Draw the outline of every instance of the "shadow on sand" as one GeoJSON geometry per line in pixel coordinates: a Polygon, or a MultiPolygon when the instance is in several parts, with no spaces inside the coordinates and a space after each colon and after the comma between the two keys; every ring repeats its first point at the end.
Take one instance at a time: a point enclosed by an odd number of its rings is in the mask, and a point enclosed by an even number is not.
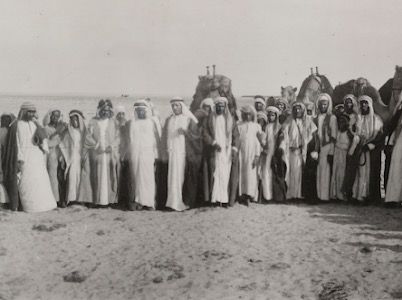
{"type": "Polygon", "coordinates": [[[356,206],[337,204],[320,205],[313,206],[308,210],[312,218],[319,218],[328,222],[344,225],[348,225],[359,230],[354,234],[357,238],[362,237],[367,237],[377,240],[374,242],[350,242],[344,244],[362,248],[366,247],[387,249],[398,253],[402,253],[402,209],[390,209],[374,206],[366,206],[362,207],[356,206]]]}

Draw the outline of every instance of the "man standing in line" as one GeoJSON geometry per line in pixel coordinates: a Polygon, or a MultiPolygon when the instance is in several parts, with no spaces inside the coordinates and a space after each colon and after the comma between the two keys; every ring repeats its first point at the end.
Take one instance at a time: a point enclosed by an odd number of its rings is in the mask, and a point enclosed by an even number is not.
{"type": "Polygon", "coordinates": [[[318,200],[325,201],[330,201],[330,189],[334,149],[334,145],[336,141],[337,133],[337,123],[336,118],[332,113],[332,99],[328,94],[324,93],[318,96],[317,101],[317,110],[318,114],[316,120],[317,131],[319,151],[318,152],[317,181],[316,183],[318,200]]]}
{"type": "Polygon", "coordinates": [[[129,210],[141,210],[143,209],[154,210],[156,201],[155,171],[154,166],[158,153],[158,148],[160,140],[159,133],[156,125],[152,118],[152,112],[146,100],[139,100],[134,103],[134,119],[127,122],[128,140],[129,147],[127,152],[128,156],[130,175],[130,189],[129,210]]]}
{"type": "Polygon", "coordinates": [[[168,165],[168,182],[166,207],[170,208],[177,211],[183,211],[189,208],[184,202],[182,196],[182,192],[184,180],[186,155],[185,138],[185,134],[192,119],[196,124],[198,121],[185,105],[183,99],[179,97],[176,97],[171,100],[172,114],[166,121],[162,138],[165,160],[167,157],[168,165]]]}
{"type": "Polygon", "coordinates": [[[85,140],[85,147],[90,151],[89,155],[90,161],[91,182],[94,199],[93,202],[95,205],[104,206],[117,203],[118,176],[117,174],[116,151],[118,151],[118,135],[113,116],[113,106],[110,100],[100,100],[97,111],[97,116],[89,122],[85,140]]]}
{"type": "Polygon", "coordinates": [[[211,203],[220,203],[227,207],[230,199],[230,205],[234,205],[235,194],[237,194],[238,184],[238,179],[235,172],[232,172],[232,160],[238,159],[239,133],[237,125],[228,108],[228,102],[226,98],[222,97],[218,97],[215,101],[215,111],[209,117],[206,123],[203,132],[204,142],[207,149],[208,165],[208,177],[210,190],[206,191],[211,203]]]}

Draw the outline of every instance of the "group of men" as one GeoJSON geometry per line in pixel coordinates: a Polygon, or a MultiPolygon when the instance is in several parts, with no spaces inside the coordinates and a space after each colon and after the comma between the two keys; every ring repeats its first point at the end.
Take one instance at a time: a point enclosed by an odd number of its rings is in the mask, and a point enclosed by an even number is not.
{"type": "MultiPolygon", "coordinates": [[[[35,104],[24,103],[16,120],[10,115],[3,115],[0,136],[3,175],[0,190],[0,203],[9,203],[10,209],[30,212],[52,210],[57,205],[64,207],[73,202],[87,203],[92,206],[125,205],[131,210],[169,209],[179,211],[208,204],[228,207],[237,202],[247,205],[252,201],[263,203],[306,200],[315,202],[335,200],[362,203],[380,196],[380,186],[377,151],[381,151],[383,128],[382,120],[374,113],[371,97],[346,95],[343,105],[333,108],[331,97],[327,94],[319,94],[316,104],[308,101],[289,103],[283,99],[267,102],[263,96],[255,96],[253,105],[245,105],[238,109],[224,97],[205,98],[197,110],[191,113],[180,96],[170,100],[172,111],[163,126],[150,99],[137,100],[133,105],[134,118],[127,120],[123,106],[114,108],[111,100],[100,100],[95,117],[87,122],[80,110],[70,110],[68,123],[63,122],[60,109],[50,110],[41,124],[38,120],[35,104]]],[[[402,202],[401,190],[395,191],[390,184],[391,202],[402,202]]],[[[394,182],[398,172],[391,165],[390,182],[394,182]]]]}

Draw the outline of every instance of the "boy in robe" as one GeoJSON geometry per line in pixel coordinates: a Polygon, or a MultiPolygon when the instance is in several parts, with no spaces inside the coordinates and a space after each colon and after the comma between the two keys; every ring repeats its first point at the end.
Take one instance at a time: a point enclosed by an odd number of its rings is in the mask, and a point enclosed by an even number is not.
{"type": "Polygon", "coordinates": [[[376,115],[373,109],[372,99],[368,96],[364,95],[358,98],[358,102],[360,107],[360,113],[356,125],[356,133],[360,139],[361,149],[356,177],[353,188],[353,198],[362,203],[368,200],[374,200],[369,198],[377,196],[380,184],[380,180],[375,180],[379,175],[380,170],[374,170],[371,167],[372,163],[371,154],[380,143],[383,123],[380,117],[376,115]]]}
{"type": "Polygon", "coordinates": [[[294,102],[292,105],[292,117],[288,126],[287,127],[289,150],[289,178],[287,194],[287,200],[297,200],[302,199],[302,175],[307,153],[307,145],[312,138],[316,127],[313,122],[309,123],[305,113],[306,109],[304,104],[300,102],[294,102]]]}
{"type": "Polygon", "coordinates": [[[183,99],[179,97],[176,97],[171,100],[172,113],[165,122],[162,138],[165,159],[168,161],[168,178],[166,207],[178,211],[183,211],[189,208],[184,202],[182,192],[185,173],[186,152],[185,135],[191,120],[197,123],[198,121],[185,105],[183,99]]]}
{"type": "Polygon", "coordinates": [[[238,193],[238,159],[239,133],[237,125],[230,112],[227,99],[223,97],[218,97],[215,101],[215,109],[210,115],[204,124],[203,133],[204,146],[206,147],[206,156],[208,160],[208,184],[209,190],[204,192],[209,202],[213,204],[220,204],[225,207],[234,205],[235,200],[238,193]]]}
{"type": "Polygon", "coordinates": [[[347,200],[343,190],[345,175],[346,168],[347,164],[347,156],[353,154],[358,142],[358,136],[355,136],[350,129],[350,117],[345,113],[340,115],[339,115],[337,119],[338,127],[337,135],[334,152],[334,158],[332,174],[331,183],[331,199],[340,200],[347,200]]]}
{"type": "Polygon", "coordinates": [[[239,195],[243,203],[248,206],[250,201],[258,201],[258,179],[257,168],[261,152],[261,145],[258,137],[261,136],[262,132],[261,126],[255,121],[256,115],[255,109],[251,105],[246,105],[241,108],[242,121],[238,123],[239,137],[239,195]]]}
{"type": "MultiPolygon", "coordinates": [[[[258,196],[259,194],[258,202],[260,203],[264,202],[263,199],[263,195],[262,176],[262,168],[265,162],[264,155],[264,151],[262,151],[261,156],[258,167],[258,172],[257,170],[258,176],[258,196]]],[[[261,111],[257,113],[257,122],[261,127],[263,133],[265,133],[265,131],[268,121],[267,113],[265,112],[261,112],[261,111]]]]}
{"type": "Polygon", "coordinates": [[[278,200],[279,202],[281,197],[275,197],[273,187],[274,176],[272,167],[276,162],[273,161],[274,156],[280,147],[284,146],[278,138],[278,136],[281,132],[281,126],[279,120],[280,110],[273,106],[268,106],[267,110],[267,118],[268,122],[265,129],[266,142],[265,142],[262,160],[261,176],[263,199],[265,201],[274,201],[278,200]]]}
{"type": "Polygon", "coordinates": [[[317,188],[317,198],[321,201],[330,201],[330,188],[334,149],[334,144],[336,140],[337,132],[337,125],[336,118],[332,113],[332,99],[328,94],[324,93],[318,96],[317,101],[317,110],[318,114],[316,120],[318,143],[318,155],[317,178],[316,184],[317,188]]]}
{"type": "Polygon", "coordinates": [[[53,110],[50,110],[46,115],[43,120],[43,125],[46,132],[47,144],[48,149],[47,160],[47,168],[49,175],[52,188],[53,194],[56,200],[60,207],[66,207],[65,194],[65,181],[64,177],[65,169],[65,162],[59,146],[61,142],[62,136],[67,127],[61,119],[61,111],[57,109],[53,110]]]}
{"type": "Polygon", "coordinates": [[[82,166],[83,156],[83,146],[85,135],[85,131],[86,129],[82,112],[78,110],[72,110],[69,114],[69,123],[66,130],[62,136],[60,147],[66,166],[64,175],[66,182],[65,206],[66,205],[71,202],[92,202],[90,198],[86,198],[80,197],[80,192],[81,188],[84,188],[81,179],[87,170],[82,166]]]}
{"type": "Polygon", "coordinates": [[[129,210],[154,210],[156,201],[155,171],[154,166],[158,153],[158,148],[160,140],[159,132],[155,123],[152,119],[152,113],[146,100],[139,100],[134,103],[134,119],[127,123],[128,136],[129,142],[128,155],[131,184],[129,186],[131,187],[129,203],[129,210]]]}
{"type": "Polygon", "coordinates": [[[349,117],[349,125],[351,132],[356,132],[356,124],[358,117],[359,109],[356,97],[352,94],[347,94],[343,99],[344,109],[344,113],[348,115],[349,117]]]}
{"type": "Polygon", "coordinates": [[[93,193],[93,204],[102,207],[117,203],[118,178],[117,169],[117,164],[116,160],[118,148],[118,132],[113,115],[113,106],[110,100],[100,100],[98,106],[98,111],[96,116],[89,122],[86,133],[84,146],[89,152],[90,171],[91,185],[93,193]]]}

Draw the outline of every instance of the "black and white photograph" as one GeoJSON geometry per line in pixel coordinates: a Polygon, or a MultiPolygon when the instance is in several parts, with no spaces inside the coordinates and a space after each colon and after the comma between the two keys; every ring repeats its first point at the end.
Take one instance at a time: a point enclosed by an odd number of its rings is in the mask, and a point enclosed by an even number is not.
{"type": "Polygon", "coordinates": [[[228,299],[381,300],[402,299],[402,1],[301,0],[2,0],[0,10],[0,300],[23,300],[228,299]]]}

